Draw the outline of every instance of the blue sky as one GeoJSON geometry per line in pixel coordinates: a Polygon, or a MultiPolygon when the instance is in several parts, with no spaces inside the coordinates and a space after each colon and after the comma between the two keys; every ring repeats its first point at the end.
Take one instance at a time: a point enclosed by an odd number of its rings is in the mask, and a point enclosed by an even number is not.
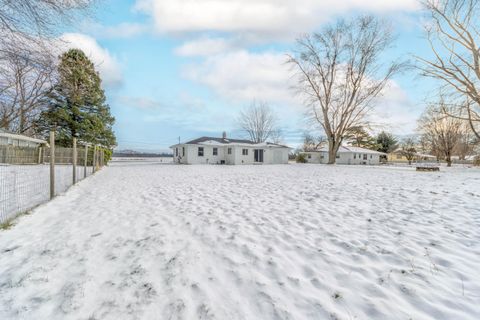
{"type": "MultiPolygon", "coordinates": [[[[125,1],[103,0],[94,11],[94,16],[85,18],[61,36],[70,46],[82,48],[97,65],[103,78],[109,104],[116,119],[115,130],[118,140],[118,149],[132,149],[148,151],[163,151],[180,139],[184,141],[203,135],[219,136],[223,130],[231,136],[241,136],[235,121],[238,113],[254,99],[268,102],[276,112],[284,135],[284,142],[294,147],[301,143],[303,131],[312,130],[305,122],[305,108],[292,89],[291,72],[285,64],[285,54],[294,48],[294,40],[300,34],[315,31],[340,16],[346,17],[367,12],[375,14],[391,23],[398,37],[394,48],[385,53],[386,61],[397,58],[413,59],[412,54],[427,56],[431,55],[422,31],[423,15],[416,0],[344,0],[340,1],[326,0],[137,0],[125,1]]],[[[395,78],[378,105],[373,118],[376,130],[386,129],[398,135],[414,133],[417,119],[423,109],[426,96],[433,88],[433,84],[419,76],[414,69],[395,78]]]]}

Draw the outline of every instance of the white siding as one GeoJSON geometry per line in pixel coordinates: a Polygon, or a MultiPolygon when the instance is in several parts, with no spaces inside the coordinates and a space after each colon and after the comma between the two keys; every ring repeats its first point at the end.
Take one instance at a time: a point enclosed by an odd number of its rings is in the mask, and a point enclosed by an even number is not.
{"type": "Polygon", "coordinates": [[[255,149],[260,149],[264,150],[264,158],[263,164],[287,164],[289,149],[287,148],[270,147],[258,148],[252,146],[224,145],[219,146],[203,145],[177,145],[172,148],[174,155],[174,159],[176,163],[187,164],[222,164],[223,160],[225,164],[234,165],[246,165],[257,164],[254,160],[254,155],[255,149]],[[198,148],[204,148],[204,156],[198,156],[198,148]],[[213,154],[213,149],[217,147],[218,153],[215,157],[213,154]],[[248,149],[248,155],[243,155],[242,149],[248,149]],[[185,147],[185,156],[182,155],[182,148],[185,147]],[[228,154],[228,148],[231,148],[231,155],[228,154]],[[178,148],[178,157],[176,156],[176,148],[178,148]]]}
{"type": "MultiPolygon", "coordinates": [[[[356,152],[342,152],[337,154],[336,164],[355,165],[376,165],[380,164],[380,155],[376,154],[356,152]],[[364,160],[364,155],[366,155],[366,160],[364,160]]],[[[324,164],[328,163],[328,152],[305,152],[307,163],[311,163],[324,164]]]]}
{"type": "Polygon", "coordinates": [[[307,163],[322,164],[326,164],[328,161],[328,153],[324,152],[304,152],[307,163]]]}

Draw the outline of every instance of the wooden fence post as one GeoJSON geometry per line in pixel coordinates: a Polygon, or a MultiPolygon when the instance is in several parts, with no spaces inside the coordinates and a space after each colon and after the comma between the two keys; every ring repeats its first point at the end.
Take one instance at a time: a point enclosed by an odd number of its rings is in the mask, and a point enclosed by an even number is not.
{"type": "Polygon", "coordinates": [[[38,151],[38,164],[39,164],[43,163],[41,162],[42,156],[42,148],[43,150],[42,146],[39,146],[38,151]]]}
{"type": "Polygon", "coordinates": [[[72,154],[73,173],[72,177],[73,183],[74,185],[76,182],[76,177],[77,159],[77,138],[75,137],[73,137],[73,151],[72,149],[73,156],[72,154]]]}
{"type": "Polygon", "coordinates": [[[88,162],[87,164],[88,152],[88,146],[89,145],[85,144],[85,153],[84,158],[85,156],[84,161],[84,178],[88,177],[87,176],[87,166],[88,162]]]}
{"type": "Polygon", "coordinates": [[[13,163],[11,157],[10,153],[11,155],[10,149],[11,151],[11,146],[9,145],[8,144],[6,148],[5,159],[5,163],[13,164],[11,163],[13,163]]]}
{"type": "Polygon", "coordinates": [[[50,132],[50,198],[52,199],[55,195],[55,133],[52,129],[50,132]]]}
{"type": "Polygon", "coordinates": [[[93,154],[93,173],[97,172],[96,171],[96,162],[97,158],[96,160],[97,152],[97,147],[98,146],[94,145],[93,154]]]}

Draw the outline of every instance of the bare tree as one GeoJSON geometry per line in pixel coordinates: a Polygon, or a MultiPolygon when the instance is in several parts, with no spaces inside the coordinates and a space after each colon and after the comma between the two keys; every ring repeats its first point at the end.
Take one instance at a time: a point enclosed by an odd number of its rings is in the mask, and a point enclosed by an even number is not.
{"type": "Polygon", "coordinates": [[[32,121],[40,111],[41,102],[44,97],[45,91],[51,81],[51,77],[54,67],[55,60],[53,47],[59,42],[51,40],[65,24],[70,23],[81,13],[87,13],[89,8],[97,0],[0,0],[0,125],[13,131],[23,133],[30,130],[32,121]]]}
{"type": "Polygon", "coordinates": [[[477,142],[473,133],[468,125],[469,124],[464,123],[461,129],[459,140],[456,146],[453,151],[453,154],[458,155],[460,160],[465,160],[467,156],[470,156],[474,154],[477,142]]]}
{"type": "Polygon", "coordinates": [[[464,128],[464,121],[453,117],[446,116],[442,111],[445,107],[443,102],[441,102],[437,105],[429,106],[425,111],[419,121],[419,130],[425,139],[430,142],[432,149],[446,161],[448,166],[451,166],[453,152],[460,141],[462,133],[462,129],[464,128]]]}
{"type": "Polygon", "coordinates": [[[340,20],[335,24],[327,26],[322,32],[304,36],[297,40],[297,53],[289,56],[288,62],[294,66],[299,78],[298,88],[300,92],[306,96],[306,102],[310,109],[312,118],[326,134],[329,146],[329,164],[335,163],[336,154],[344,139],[347,132],[353,127],[360,127],[365,125],[367,116],[371,110],[375,99],[381,96],[388,82],[401,68],[404,64],[395,62],[385,65],[380,64],[380,56],[393,43],[393,37],[388,27],[382,22],[371,16],[364,16],[348,21],[340,20]]]}
{"type": "Polygon", "coordinates": [[[252,104],[241,112],[238,121],[240,127],[249,137],[254,142],[259,143],[264,142],[272,138],[277,137],[277,118],[268,104],[264,102],[259,102],[253,101],[252,104]]]}
{"type": "Polygon", "coordinates": [[[0,49],[5,50],[9,49],[11,44],[17,42],[16,46],[19,46],[18,42],[28,40],[35,41],[52,36],[60,25],[71,21],[79,12],[83,12],[93,4],[94,0],[13,0],[0,0],[0,49]]]}
{"type": "Polygon", "coordinates": [[[41,52],[34,50],[26,50],[22,48],[17,48],[15,52],[10,52],[4,56],[4,59],[0,65],[1,82],[0,103],[0,125],[9,130],[20,133],[25,133],[31,130],[34,121],[42,110],[45,103],[45,97],[51,85],[54,74],[55,68],[54,58],[49,53],[41,52]]]}
{"type": "Polygon", "coordinates": [[[431,49],[434,55],[432,59],[419,58],[423,75],[440,80],[443,85],[452,95],[458,101],[453,108],[449,108],[449,116],[467,120],[475,135],[480,139],[480,53],[479,49],[480,41],[479,9],[480,4],[478,0],[424,0],[423,2],[431,17],[431,22],[426,27],[431,49]]]}
{"type": "Polygon", "coordinates": [[[410,166],[412,162],[416,157],[417,156],[416,143],[415,139],[410,137],[411,138],[407,138],[401,143],[401,147],[400,151],[402,155],[406,158],[410,166]]]}
{"type": "Polygon", "coordinates": [[[326,143],[326,139],[322,136],[316,137],[308,133],[304,133],[304,140],[303,144],[302,151],[306,152],[311,151],[316,151],[320,148],[326,143]]]}
{"type": "Polygon", "coordinates": [[[269,138],[272,143],[279,144],[283,143],[283,131],[279,128],[275,128],[271,133],[269,138]]]}

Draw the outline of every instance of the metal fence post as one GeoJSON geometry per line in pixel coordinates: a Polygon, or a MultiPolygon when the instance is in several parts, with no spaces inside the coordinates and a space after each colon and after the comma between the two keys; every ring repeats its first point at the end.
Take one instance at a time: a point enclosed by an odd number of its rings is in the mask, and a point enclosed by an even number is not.
{"type": "Polygon", "coordinates": [[[84,178],[88,177],[87,176],[87,166],[88,150],[88,146],[89,145],[85,144],[85,148],[84,163],[84,178]]]}
{"type": "Polygon", "coordinates": [[[76,177],[77,159],[77,138],[75,137],[73,137],[73,148],[72,153],[73,153],[72,157],[73,157],[72,161],[73,167],[73,173],[72,177],[73,183],[74,185],[76,182],[76,177]]]}
{"type": "Polygon", "coordinates": [[[50,132],[50,198],[52,199],[55,195],[55,133],[52,129],[50,132]]]}

